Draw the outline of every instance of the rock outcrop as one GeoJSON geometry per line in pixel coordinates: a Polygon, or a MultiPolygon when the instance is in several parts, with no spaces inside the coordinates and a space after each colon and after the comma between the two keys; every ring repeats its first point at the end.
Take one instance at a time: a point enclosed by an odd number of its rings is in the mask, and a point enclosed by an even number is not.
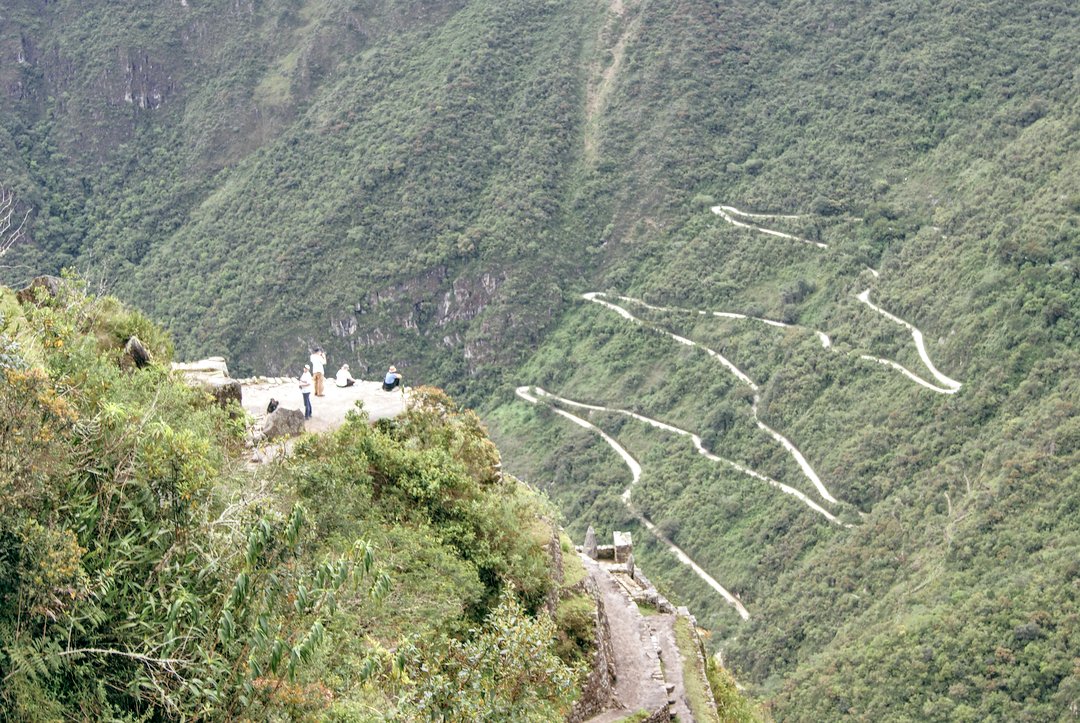
{"type": "Polygon", "coordinates": [[[305,430],[305,422],[304,413],[300,410],[291,409],[280,406],[264,418],[262,429],[263,439],[270,440],[281,437],[290,437],[297,436],[305,430]]]}
{"type": "Polygon", "coordinates": [[[188,384],[202,388],[212,395],[220,406],[224,407],[234,400],[238,405],[242,403],[242,387],[240,381],[229,377],[227,364],[223,357],[210,357],[201,361],[186,363],[175,362],[171,365],[173,370],[182,372],[188,384]]]}
{"type": "Polygon", "coordinates": [[[37,295],[37,289],[43,289],[48,297],[56,297],[63,282],[61,278],[55,276],[43,275],[35,278],[24,288],[16,292],[16,297],[20,304],[36,303],[37,295]]]}
{"type": "Polygon", "coordinates": [[[142,368],[150,363],[152,356],[147,348],[137,336],[131,336],[128,340],[125,346],[125,352],[137,368],[142,368]]]}

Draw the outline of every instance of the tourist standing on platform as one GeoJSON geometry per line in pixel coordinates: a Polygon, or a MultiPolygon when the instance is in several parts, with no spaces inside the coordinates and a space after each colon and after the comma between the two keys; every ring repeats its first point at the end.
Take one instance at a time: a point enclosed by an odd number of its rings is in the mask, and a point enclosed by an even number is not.
{"type": "Polygon", "coordinates": [[[327,360],[325,352],[322,348],[317,346],[310,356],[311,368],[313,374],[314,386],[314,395],[320,397],[324,396],[325,365],[327,360]]]}
{"type": "Polygon", "coordinates": [[[313,384],[313,380],[309,365],[304,365],[304,370],[299,379],[299,386],[303,397],[305,412],[305,419],[310,419],[312,415],[311,395],[313,384]]]}

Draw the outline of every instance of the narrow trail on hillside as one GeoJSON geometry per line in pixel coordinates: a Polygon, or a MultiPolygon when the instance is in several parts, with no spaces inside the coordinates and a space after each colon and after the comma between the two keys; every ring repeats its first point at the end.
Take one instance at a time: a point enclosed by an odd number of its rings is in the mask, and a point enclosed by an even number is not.
{"type": "Polygon", "coordinates": [[[717,205],[711,208],[712,212],[722,217],[729,223],[735,226],[750,229],[761,233],[791,240],[825,249],[829,246],[823,242],[815,241],[790,234],[736,220],[733,216],[737,215],[746,218],[764,218],[797,219],[801,216],[785,215],[755,214],[746,213],[732,206],[717,205]]]}
{"type": "MultiPolygon", "coordinates": [[[[663,544],[673,553],[680,562],[687,566],[701,579],[735,608],[743,620],[748,620],[751,616],[741,601],[728,591],[680,548],[658,530],[660,529],[633,505],[631,498],[633,488],[641,478],[642,468],[635,458],[618,442],[594,424],[578,416],[557,407],[552,407],[553,411],[577,425],[596,433],[621,457],[631,471],[631,482],[621,496],[629,511],[663,544]]],[[[532,394],[529,386],[520,386],[515,391],[519,397],[533,404],[539,404],[538,398],[532,394]]],[[[558,400],[571,405],[586,406],[554,396],[539,388],[533,388],[538,395],[558,400]]],[[[591,407],[603,411],[603,407],[591,407]]]]}
{"type": "Polygon", "coordinates": [[[618,30],[618,36],[614,43],[607,51],[610,56],[610,61],[589,84],[586,91],[585,120],[583,139],[585,156],[591,163],[596,161],[599,131],[598,122],[614,86],[614,82],[621,70],[628,40],[636,31],[638,23],[637,17],[627,21],[625,17],[626,9],[622,0],[609,0],[608,21],[600,32],[598,43],[609,30],[618,30]]]}
{"type": "Polygon", "coordinates": [[[942,384],[949,389],[943,390],[933,387],[946,394],[953,394],[960,390],[962,384],[941,373],[934,365],[930,359],[926,349],[922,332],[910,323],[886,311],[869,300],[871,290],[867,289],[856,296],[857,299],[888,319],[908,329],[913,338],[920,357],[930,373],[942,384]]]}
{"type": "MultiPolygon", "coordinates": [[[[871,290],[867,289],[856,296],[857,299],[888,319],[908,329],[914,339],[919,356],[928,370],[943,387],[939,386],[927,381],[894,360],[866,355],[860,355],[860,359],[872,361],[897,370],[919,385],[941,394],[954,394],[961,388],[962,384],[943,374],[934,366],[927,353],[922,332],[913,325],[870,302],[869,297],[871,290]]],[[[779,237],[815,244],[821,248],[828,248],[826,244],[818,243],[803,238],[736,220],[734,216],[753,219],[772,219],[797,220],[804,216],[793,215],[750,213],[742,211],[732,206],[720,205],[711,207],[711,211],[732,225],[779,237]]],[[[868,266],[867,270],[875,279],[880,278],[880,272],[868,266]]],[[[823,337],[824,332],[816,332],[823,337]]],[[[781,322],[773,322],[775,326],[781,322]]]]}
{"type": "Polygon", "coordinates": [[[621,306],[599,298],[606,295],[600,292],[590,292],[583,295],[585,299],[615,311],[621,316],[639,325],[656,330],[669,336],[680,344],[701,349],[716,359],[754,392],[751,413],[756,425],[768,434],[784,448],[795,461],[809,481],[813,484],[822,498],[831,503],[838,504],[838,500],[830,494],[826,487],[800,450],[788,439],[764,423],[757,414],[760,401],[760,388],[748,375],[717,351],[638,318],[621,306]]]}
{"type": "MultiPolygon", "coordinates": [[[[824,349],[835,349],[829,336],[824,332],[799,325],[787,323],[760,317],[749,316],[741,313],[690,309],[679,307],[665,307],[653,305],[634,297],[621,295],[613,297],[622,301],[636,304],[657,312],[693,314],[721,318],[756,321],[773,327],[795,329],[817,335],[824,349]]],[[[954,388],[942,388],[927,381],[894,360],[863,354],[859,354],[859,359],[875,362],[897,370],[916,383],[935,392],[945,394],[953,394],[959,389],[959,385],[954,388]]]]}
{"type": "MultiPolygon", "coordinates": [[[[726,465],[738,471],[795,497],[812,510],[823,516],[832,523],[839,525],[844,524],[834,515],[800,491],[743,465],[715,454],[704,447],[702,438],[694,433],[629,410],[587,404],[556,395],[536,387],[532,389],[536,395],[570,406],[591,411],[606,412],[628,416],[651,426],[677,435],[689,437],[698,453],[711,461],[726,465]]],[[[630,488],[623,493],[624,500],[629,500],[630,488]]],[[[530,387],[521,387],[518,391],[520,397],[523,390],[528,391],[530,387]]]]}
{"type": "Polygon", "coordinates": [[[819,338],[823,348],[827,349],[832,346],[832,341],[826,333],[806,327],[761,317],[752,316],[735,312],[700,310],[677,307],[665,307],[652,305],[640,299],[633,297],[620,295],[614,297],[621,301],[633,303],[654,311],[670,313],[680,313],[731,319],[756,321],[773,327],[797,329],[813,333],[819,338]]]}
{"type": "MultiPolygon", "coordinates": [[[[837,351],[830,336],[822,331],[766,318],[728,311],[713,311],[657,306],[632,297],[590,292],[582,295],[584,299],[614,312],[631,323],[662,333],[680,344],[703,350],[753,392],[752,415],[756,425],[768,434],[787,451],[823,499],[832,504],[841,504],[831,494],[804,456],[792,442],[759,419],[760,387],[750,376],[719,352],[638,317],[616,302],[631,303],[662,313],[685,313],[748,321],[778,328],[795,329],[815,333],[824,349],[837,351]]],[[[539,404],[538,396],[572,408],[624,415],[673,434],[689,437],[698,453],[717,463],[725,465],[794,497],[833,524],[851,527],[799,490],[707,450],[699,435],[629,410],[588,404],[560,397],[538,388],[523,386],[515,390],[519,397],[533,404],[539,404]]],[[[633,506],[631,499],[633,486],[641,479],[642,467],[628,451],[596,425],[557,406],[551,406],[554,412],[599,435],[624,461],[630,469],[632,480],[621,496],[631,513],[685,564],[736,609],[743,620],[749,620],[749,613],[739,600],[710,576],[684,552],[662,534],[650,520],[633,506]]],[[[868,289],[855,296],[858,300],[886,318],[906,328],[912,335],[921,360],[940,386],[924,379],[894,360],[862,354],[857,357],[898,371],[914,383],[940,394],[955,394],[963,385],[938,371],[928,356],[922,332],[913,325],[875,305],[868,299],[872,290],[868,289]]],[[[758,225],[759,220],[799,220],[805,216],[746,212],[730,205],[716,205],[709,210],[733,226],[823,249],[829,249],[827,244],[758,225]]],[[[876,281],[881,275],[878,270],[867,266],[867,270],[876,281]]]]}

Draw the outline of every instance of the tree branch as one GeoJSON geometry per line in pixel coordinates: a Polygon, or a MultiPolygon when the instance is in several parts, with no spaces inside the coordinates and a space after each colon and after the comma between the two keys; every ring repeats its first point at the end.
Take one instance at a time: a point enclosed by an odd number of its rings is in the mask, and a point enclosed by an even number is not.
{"type": "Polygon", "coordinates": [[[26,223],[32,210],[28,209],[15,229],[13,220],[16,209],[15,193],[0,184],[0,256],[5,255],[7,251],[25,236],[26,223]]]}
{"type": "Polygon", "coordinates": [[[146,655],[111,649],[91,648],[80,648],[78,649],[66,650],[57,654],[62,657],[79,654],[90,654],[113,655],[129,658],[166,668],[171,665],[178,664],[182,666],[188,665],[189,661],[173,658],[156,658],[146,655]]]}

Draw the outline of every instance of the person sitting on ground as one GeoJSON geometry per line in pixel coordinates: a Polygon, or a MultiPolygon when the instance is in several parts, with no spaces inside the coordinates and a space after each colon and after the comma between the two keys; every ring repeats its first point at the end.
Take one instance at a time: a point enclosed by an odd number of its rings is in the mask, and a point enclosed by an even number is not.
{"type": "Polygon", "coordinates": [[[341,388],[354,386],[356,380],[351,375],[349,369],[349,365],[345,362],[336,373],[336,386],[341,388]]]}
{"type": "Polygon", "coordinates": [[[395,366],[390,366],[388,371],[383,381],[382,386],[383,391],[391,391],[400,385],[402,380],[402,375],[397,370],[395,366]]]}

